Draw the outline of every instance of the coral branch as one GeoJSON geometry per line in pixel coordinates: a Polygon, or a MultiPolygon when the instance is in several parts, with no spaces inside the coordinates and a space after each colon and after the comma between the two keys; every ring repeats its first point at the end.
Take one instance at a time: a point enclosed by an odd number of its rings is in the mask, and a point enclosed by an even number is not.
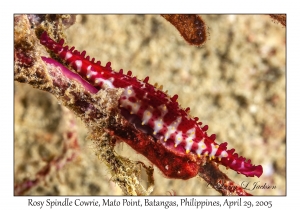
{"type": "Polygon", "coordinates": [[[180,14],[176,14],[172,15],[168,14],[163,14],[165,15],[160,15],[163,17],[171,23],[179,32],[188,43],[194,45],[199,46],[204,44],[207,38],[206,26],[205,23],[199,15],[190,14],[186,15],[180,14]]]}
{"type": "Polygon", "coordinates": [[[198,175],[204,179],[212,188],[219,192],[223,195],[228,196],[236,195],[243,196],[251,196],[251,194],[245,191],[246,190],[239,185],[235,183],[219,170],[217,164],[213,162],[207,162],[207,164],[203,165],[200,169],[198,175]]]}
{"type": "Polygon", "coordinates": [[[286,15],[284,14],[270,14],[270,17],[277,21],[285,27],[286,27],[286,15]]]}

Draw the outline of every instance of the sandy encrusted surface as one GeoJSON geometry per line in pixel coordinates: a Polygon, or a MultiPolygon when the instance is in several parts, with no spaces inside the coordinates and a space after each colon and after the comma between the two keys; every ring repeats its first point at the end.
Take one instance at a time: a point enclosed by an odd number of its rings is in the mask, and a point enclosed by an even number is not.
{"type": "MultiPolygon", "coordinates": [[[[201,47],[191,46],[185,42],[173,26],[158,15],[84,15],[77,17],[77,23],[67,30],[68,44],[81,51],[86,50],[88,55],[104,63],[111,61],[113,69],[131,70],[140,80],[150,75],[150,82],[163,85],[170,95],[178,94],[181,107],[191,107],[191,115],[199,117],[203,123],[209,125],[208,134],[216,133],[218,143],[227,141],[230,148],[235,148],[239,154],[251,159],[253,163],[263,165],[264,173],[260,178],[247,178],[232,171],[220,166],[234,181],[241,184],[249,182],[249,189],[256,181],[260,185],[276,186],[276,189],[257,189],[249,192],[255,195],[285,195],[286,191],[286,93],[286,29],[267,16],[259,15],[202,15],[209,28],[209,40],[201,47]]],[[[51,95],[22,84],[15,83],[15,183],[20,183],[23,179],[32,177],[45,165],[47,161],[61,153],[63,133],[66,128],[62,108],[51,95]]],[[[58,171],[52,171],[47,180],[29,191],[27,195],[122,195],[121,190],[110,179],[110,175],[105,167],[93,153],[90,142],[85,139],[87,132],[82,122],[78,121],[78,137],[81,150],[78,158],[58,171]]],[[[155,187],[152,195],[166,195],[173,191],[177,195],[218,195],[218,193],[206,186],[205,182],[198,177],[186,181],[166,179],[155,167],[155,187]]],[[[137,154],[122,143],[116,147],[118,153],[135,160],[141,160],[149,164],[141,155],[137,154]]]]}

